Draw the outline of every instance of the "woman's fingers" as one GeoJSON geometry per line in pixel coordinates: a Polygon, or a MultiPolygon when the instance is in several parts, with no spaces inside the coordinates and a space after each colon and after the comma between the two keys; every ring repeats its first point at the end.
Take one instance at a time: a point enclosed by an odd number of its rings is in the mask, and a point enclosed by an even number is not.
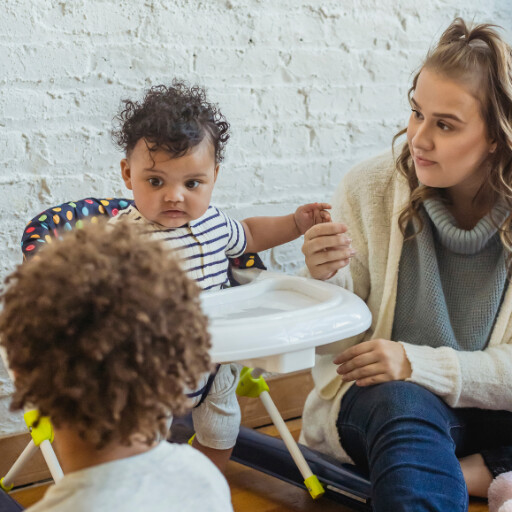
{"type": "Polygon", "coordinates": [[[337,367],[337,373],[341,375],[344,381],[348,382],[378,375],[385,372],[385,368],[379,355],[373,348],[373,344],[367,342],[363,342],[340,354],[334,361],[344,361],[337,367]],[[339,356],[346,355],[347,352],[352,355],[345,358],[339,356]]]}
{"type": "Polygon", "coordinates": [[[355,381],[359,385],[366,385],[395,380],[404,380],[410,377],[412,373],[412,368],[402,345],[394,341],[383,339],[374,339],[359,344],[347,349],[334,358],[333,363],[340,365],[337,369],[338,374],[342,375],[344,381],[355,381]]]}
{"type": "Polygon", "coordinates": [[[369,351],[357,356],[338,366],[337,373],[344,376],[350,376],[352,372],[359,369],[369,365],[377,363],[379,359],[378,355],[373,351],[369,351]]]}
{"type": "Polygon", "coordinates": [[[313,226],[305,233],[304,238],[305,242],[309,241],[315,238],[324,236],[329,235],[333,235],[345,233],[347,230],[347,226],[341,223],[320,223],[313,226]]]}
{"type": "Polygon", "coordinates": [[[310,260],[316,265],[321,265],[327,263],[332,263],[344,261],[346,260],[348,262],[355,253],[355,251],[349,247],[345,247],[341,249],[327,249],[323,251],[316,251],[311,255],[310,260]]]}
{"type": "Polygon", "coordinates": [[[367,386],[379,384],[391,381],[394,379],[390,379],[388,375],[384,374],[377,374],[369,377],[358,379],[355,382],[356,385],[360,387],[365,387],[367,386]]]}
{"type": "Polygon", "coordinates": [[[347,265],[350,259],[356,253],[350,246],[351,240],[346,233],[347,228],[344,224],[338,223],[325,222],[325,223],[316,224],[305,233],[302,251],[305,256],[305,261],[312,277],[323,280],[328,279],[334,275],[339,269],[347,265]]]}
{"type": "Polygon", "coordinates": [[[376,341],[380,340],[370,340],[368,341],[362,342],[347,349],[342,352],[335,357],[333,361],[336,364],[343,364],[354,359],[363,354],[371,352],[375,349],[376,341]]]}
{"type": "Polygon", "coordinates": [[[357,381],[361,379],[368,378],[374,376],[380,375],[385,373],[380,362],[376,362],[355,369],[347,373],[342,375],[343,380],[347,382],[353,381],[357,381]]]}
{"type": "Polygon", "coordinates": [[[302,251],[306,256],[319,252],[323,252],[332,249],[350,249],[351,240],[346,234],[336,234],[334,235],[327,235],[316,237],[307,241],[303,244],[302,251]]]}
{"type": "Polygon", "coordinates": [[[313,266],[307,266],[313,278],[321,280],[325,280],[329,279],[335,275],[337,271],[349,264],[350,260],[349,259],[345,260],[340,260],[336,261],[313,266]]]}
{"type": "Polygon", "coordinates": [[[349,248],[338,250],[327,250],[313,253],[309,255],[306,253],[305,261],[312,277],[316,279],[325,280],[333,276],[337,271],[346,266],[350,262],[350,258],[354,255],[354,251],[349,248]]]}

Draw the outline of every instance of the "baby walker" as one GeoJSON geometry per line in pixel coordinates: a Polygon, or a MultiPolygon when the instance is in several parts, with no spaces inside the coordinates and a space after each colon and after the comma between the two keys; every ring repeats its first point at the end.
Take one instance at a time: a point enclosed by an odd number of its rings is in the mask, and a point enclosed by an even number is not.
{"type": "MultiPolygon", "coordinates": [[[[231,268],[233,285],[243,285],[220,291],[201,294],[202,306],[210,319],[210,330],[212,337],[212,360],[217,363],[238,362],[245,365],[237,391],[238,395],[255,397],[259,396],[278,430],[282,440],[242,427],[232,457],[236,461],[308,489],[313,499],[323,495],[359,510],[370,510],[370,483],[350,465],[341,465],[338,461],[296,444],[270,397],[267,386],[261,375],[262,371],[285,373],[313,367],[316,347],[347,338],[363,332],[371,325],[371,315],[364,302],[353,294],[339,287],[323,282],[265,271],[257,255],[245,256],[238,263],[240,268],[231,268]]],[[[125,199],[95,199],[91,198],[61,205],[42,212],[27,225],[21,242],[24,258],[30,258],[48,238],[58,237],[61,230],[69,230],[79,226],[86,219],[96,223],[98,215],[114,216],[133,201],[125,199]]],[[[39,429],[32,429],[33,418],[29,415],[26,420],[33,439],[5,477],[0,482],[1,489],[9,490],[16,474],[40,444],[55,482],[63,476],[50,444],[53,439],[50,422],[39,422],[45,436],[40,440],[39,429]]]]}
{"type": "MultiPolygon", "coordinates": [[[[369,510],[370,485],[367,479],[356,471],[352,465],[341,466],[338,461],[299,445],[295,442],[268,392],[268,387],[261,375],[262,371],[285,373],[311,368],[314,364],[315,348],[359,334],[370,326],[372,316],[363,301],[353,294],[337,286],[314,280],[271,272],[254,268],[245,270],[231,266],[232,283],[244,285],[202,295],[203,309],[210,319],[210,330],[212,337],[212,358],[216,363],[235,361],[245,365],[236,392],[241,396],[260,397],[282,440],[242,427],[232,455],[233,460],[307,489],[314,500],[323,495],[360,510],[369,510]]],[[[241,267],[254,256],[244,256],[241,267]]]]}

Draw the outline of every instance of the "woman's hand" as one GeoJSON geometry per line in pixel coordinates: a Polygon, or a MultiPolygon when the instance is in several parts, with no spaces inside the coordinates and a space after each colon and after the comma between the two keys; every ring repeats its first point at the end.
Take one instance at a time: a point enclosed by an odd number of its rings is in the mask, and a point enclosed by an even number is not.
{"type": "Polygon", "coordinates": [[[346,234],[347,228],[344,224],[338,223],[323,223],[314,225],[305,234],[302,251],[305,256],[305,261],[311,275],[314,279],[324,280],[328,279],[334,275],[341,268],[347,265],[356,251],[350,247],[351,240],[346,234]]]}
{"type": "Polygon", "coordinates": [[[341,375],[346,382],[355,381],[358,386],[367,386],[395,380],[404,380],[410,377],[412,373],[412,369],[403,347],[400,343],[383,339],[376,339],[364,342],[347,349],[338,355],[333,362],[339,365],[336,372],[341,375]]]}

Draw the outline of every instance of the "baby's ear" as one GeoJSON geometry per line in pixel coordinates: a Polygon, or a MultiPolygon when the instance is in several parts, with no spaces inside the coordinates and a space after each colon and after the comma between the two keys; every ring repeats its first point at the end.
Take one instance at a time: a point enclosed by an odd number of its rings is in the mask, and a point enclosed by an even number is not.
{"type": "Polygon", "coordinates": [[[126,158],[125,158],[120,161],[120,165],[123,179],[127,188],[132,191],[131,175],[131,171],[128,159],[126,158]]]}
{"type": "Polygon", "coordinates": [[[214,170],[214,182],[216,181],[218,174],[220,165],[218,164],[217,164],[214,170]]]}

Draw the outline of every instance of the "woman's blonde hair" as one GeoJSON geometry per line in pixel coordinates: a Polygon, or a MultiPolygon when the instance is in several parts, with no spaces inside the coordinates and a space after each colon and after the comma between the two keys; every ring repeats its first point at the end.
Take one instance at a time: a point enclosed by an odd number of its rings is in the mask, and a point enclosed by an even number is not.
{"type": "MultiPolygon", "coordinates": [[[[486,126],[488,139],[496,143],[496,150],[490,154],[487,169],[487,178],[475,197],[484,200],[490,206],[500,202],[512,211],[512,49],[500,36],[491,24],[479,24],[470,29],[461,18],[456,18],[442,35],[437,45],[430,50],[420,70],[414,77],[412,85],[408,92],[409,100],[416,88],[418,79],[422,69],[427,68],[449,79],[469,85],[480,103],[481,113],[486,126]]],[[[418,222],[419,229],[415,234],[423,229],[419,209],[424,200],[438,194],[438,189],[421,185],[417,179],[408,144],[404,144],[400,153],[396,158],[396,168],[407,179],[411,193],[409,202],[399,216],[400,229],[404,235],[408,224],[413,219],[418,222]]],[[[502,242],[508,251],[512,252],[512,216],[510,214],[500,229],[502,242]]],[[[408,129],[403,129],[393,137],[393,147],[399,137],[406,133],[408,129]]]]}

